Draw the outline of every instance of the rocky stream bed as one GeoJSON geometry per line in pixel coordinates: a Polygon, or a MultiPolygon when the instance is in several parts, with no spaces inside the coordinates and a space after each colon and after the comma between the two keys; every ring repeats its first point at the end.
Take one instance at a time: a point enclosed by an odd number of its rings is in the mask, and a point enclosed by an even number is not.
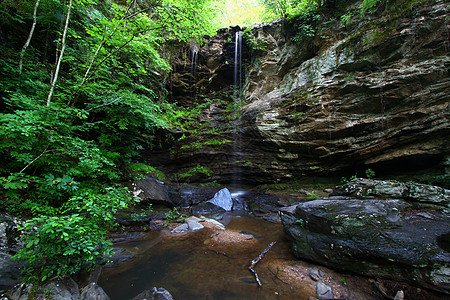
{"type": "MultiPolygon", "coordinates": [[[[450,191],[435,186],[363,179],[356,179],[335,188],[318,186],[308,192],[264,192],[260,189],[233,191],[227,189],[169,185],[150,178],[137,183],[135,193],[140,199],[142,205],[165,203],[166,209],[150,212],[137,209],[122,212],[117,215],[118,231],[110,235],[116,249],[110,263],[87,274],[71,279],[57,279],[45,284],[55,299],[180,299],[395,299],[448,299],[450,291],[449,213],[450,191]],[[254,267],[262,283],[260,288],[248,268],[253,260],[272,242],[277,242],[254,267]]],[[[1,282],[3,289],[10,288],[17,282],[21,264],[9,258],[21,246],[15,242],[18,221],[2,215],[2,255],[1,282]]],[[[20,285],[9,291],[7,299],[26,299],[29,287],[20,285]]]]}

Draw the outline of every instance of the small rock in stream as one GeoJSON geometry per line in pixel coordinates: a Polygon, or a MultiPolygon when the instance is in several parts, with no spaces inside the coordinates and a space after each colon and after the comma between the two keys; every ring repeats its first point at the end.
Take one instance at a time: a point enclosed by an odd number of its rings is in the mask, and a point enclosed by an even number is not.
{"type": "Polygon", "coordinates": [[[165,289],[163,288],[157,288],[155,287],[151,290],[146,290],[141,293],[135,297],[130,300],[173,300],[173,296],[165,289]]]}
{"type": "Polygon", "coordinates": [[[310,277],[315,281],[318,281],[324,277],[324,274],[322,270],[311,270],[309,273],[310,277]]]}
{"type": "Polygon", "coordinates": [[[191,221],[190,221],[180,225],[171,231],[173,233],[181,233],[197,231],[203,229],[204,227],[203,225],[197,222],[191,221]]]}
{"type": "Polygon", "coordinates": [[[201,216],[200,219],[202,221],[210,223],[214,225],[220,229],[223,230],[225,230],[225,226],[223,224],[216,220],[209,218],[207,218],[203,216],[201,216]]]}
{"type": "Polygon", "coordinates": [[[317,295],[319,299],[333,299],[333,297],[332,288],[321,281],[318,281],[317,284],[316,289],[317,295]]]}

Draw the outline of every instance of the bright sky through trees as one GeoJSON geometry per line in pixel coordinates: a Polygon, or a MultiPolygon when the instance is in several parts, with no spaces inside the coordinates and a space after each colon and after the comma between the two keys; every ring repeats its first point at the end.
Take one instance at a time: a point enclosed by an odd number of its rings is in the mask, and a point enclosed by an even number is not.
{"type": "Polygon", "coordinates": [[[259,0],[225,0],[220,2],[224,4],[223,10],[225,14],[222,20],[222,27],[233,25],[247,26],[263,21],[263,17],[264,7],[259,0]]]}

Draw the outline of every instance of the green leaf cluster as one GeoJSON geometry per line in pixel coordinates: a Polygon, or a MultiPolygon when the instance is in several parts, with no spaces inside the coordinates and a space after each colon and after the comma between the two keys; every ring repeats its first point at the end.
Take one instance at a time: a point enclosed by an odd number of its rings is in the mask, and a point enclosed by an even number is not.
{"type": "Polygon", "coordinates": [[[26,277],[28,281],[44,281],[48,278],[58,275],[71,274],[76,273],[83,268],[90,268],[98,262],[102,260],[103,255],[109,254],[111,250],[110,246],[111,244],[105,237],[105,230],[100,227],[97,223],[89,221],[85,217],[78,214],[63,216],[45,216],[38,217],[28,220],[22,230],[26,230],[30,233],[26,239],[26,246],[16,254],[15,258],[23,260],[31,265],[26,271],[26,277]]]}

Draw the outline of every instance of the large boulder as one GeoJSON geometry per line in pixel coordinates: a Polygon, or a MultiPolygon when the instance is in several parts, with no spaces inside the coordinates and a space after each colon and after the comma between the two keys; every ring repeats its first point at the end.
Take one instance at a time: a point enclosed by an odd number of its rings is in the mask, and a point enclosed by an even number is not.
{"type": "Polygon", "coordinates": [[[133,183],[133,194],[139,201],[149,203],[163,205],[169,207],[181,206],[186,207],[194,205],[211,199],[218,190],[216,187],[200,187],[193,185],[183,184],[185,185],[179,185],[170,183],[166,183],[153,178],[144,178],[133,183]]]}
{"type": "Polygon", "coordinates": [[[166,206],[171,207],[175,206],[170,196],[168,187],[162,181],[152,178],[147,178],[134,182],[133,184],[134,189],[133,193],[135,197],[141,201],[146,202],[165,205],[166,206]]]}
{"type": "Polygon", "coordinates": [[[230,192],[227,188],[223,188],[216,193],[213,198],[205,202],[201,203],[194,207],[193,212],[197,214],[208,213],[220,213],[233,210],[233,200],[230,192]]]}
{"type": "Polygon", "coordinates": [[[281,218],[284,231],[292,242],[293,253],[298,257],[338,269],[355,272],[363,275],[381,277],[411,282],[417,285],[450,294],[450,248],[449,244],[450,228],[450,217],[446,209],[438,206],[419,205],[399,199],[358,199],[336,196],[307,202],[281,209],[281,218]]]}

